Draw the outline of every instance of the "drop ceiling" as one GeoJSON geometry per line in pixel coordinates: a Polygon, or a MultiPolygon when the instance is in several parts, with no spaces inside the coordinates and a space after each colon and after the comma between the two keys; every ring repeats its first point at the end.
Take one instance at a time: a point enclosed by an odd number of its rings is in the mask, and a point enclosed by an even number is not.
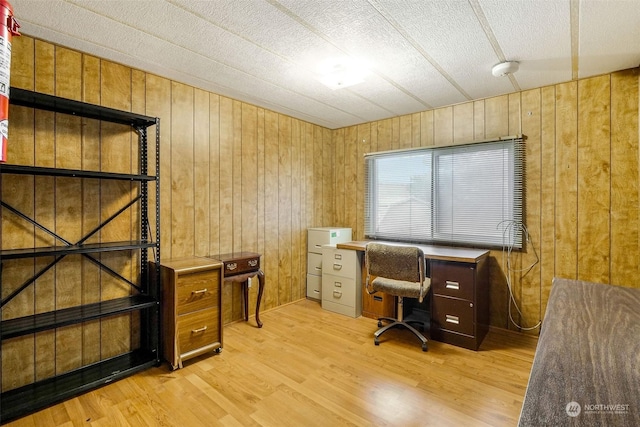
{"type": "Polygon", "coordinates": [[[149,72],[333,129],[463,102],[640,66],[640,2],[636,0],[208,0],[127,0],[10,0],[22,33],[149,72]],[[368,74],[360,84],[333,90],[321,83],[318,71],[321,62],[336,59],[365,63],[368,74]],[[519,62],[519,72],[505,77],[493,77],[491,67],[506,60],[519,62]]]}

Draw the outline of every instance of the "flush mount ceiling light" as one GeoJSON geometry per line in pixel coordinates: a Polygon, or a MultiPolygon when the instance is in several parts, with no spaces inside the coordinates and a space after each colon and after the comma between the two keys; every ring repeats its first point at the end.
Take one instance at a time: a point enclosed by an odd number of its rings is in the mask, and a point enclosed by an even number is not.
{"type": "Polygon", "coordinates": [[[349,87],[363,82],[368,73],[367,67],[361,62],[347,58],[331,59],[325,61],[319,65],[317,70],[318,78],[323,84],[333,90],[349,87]]]}
{"type": "Polygon", "coordinates": [[[508,62],[503,62],[496,65],[492,68],[492,72],[493,76],[498,77],[503,77],[514,73],[518,71],[519,67],[519,63],[514,61],[506,61],[508,62]]]}

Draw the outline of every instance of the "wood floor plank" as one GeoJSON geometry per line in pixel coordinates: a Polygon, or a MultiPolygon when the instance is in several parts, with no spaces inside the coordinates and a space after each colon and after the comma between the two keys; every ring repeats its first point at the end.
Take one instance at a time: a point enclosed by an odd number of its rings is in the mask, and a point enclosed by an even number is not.
{"type": "Polygon", "coordinates": [[[429,352],[422,352],[418,341],[407,331],[395,330],[383,335],[379,346],[374,346],[372,334],[377,328],[377,320],[362,317],[355,319],[323,310],[316,301],[301,300],[263,313],[264,328],[258,329],[250,322],[241,321],[224,326],[224,350],[218,355],[212,353],[189,360],[182,369],[171,371],[166,363],[23,418],[7,425],[12,427],[38,425],[67,426],[258,426],[512,426],[517,423],[538,338],[492,328],[477,352],[429,340],[429,352]]]}

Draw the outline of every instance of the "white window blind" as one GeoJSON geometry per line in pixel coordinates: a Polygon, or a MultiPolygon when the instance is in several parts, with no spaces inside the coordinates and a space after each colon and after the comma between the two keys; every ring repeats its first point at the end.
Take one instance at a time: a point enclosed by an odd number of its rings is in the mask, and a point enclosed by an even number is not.
{"type": "Polygon", "coordinates": [[[455,146],[423,148],[370,154],[365,157],[365,236],[372,239],[393,240],[413,242],[457,244],[477,246],[503,246],[522,247],[522,236],[512,224],[522,222],[523,191],[523,141],[521,137],[511,137],[507,139],[455,146]]]}

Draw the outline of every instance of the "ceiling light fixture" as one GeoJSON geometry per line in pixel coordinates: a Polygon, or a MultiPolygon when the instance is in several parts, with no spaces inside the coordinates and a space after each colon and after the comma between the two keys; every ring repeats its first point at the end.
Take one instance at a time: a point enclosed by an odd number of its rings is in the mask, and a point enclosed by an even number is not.
{"type": "Polygon", "coordinates": [[[492,72],[493,76],[498,77],[503,77],[514,73],[518,71],[519,67],[519,63],[514,61],[506,61],[508,62],[503,62],[496,65],[492,68],[492,72]]]}
{"type": "Polygon", "coordinates": [[[326,86],[334,90],[349,87],[364,82],[364,78],[369,74],[367,68],[363,63],[347,58],[340,59],[332,59],[324,61],[317,69],[318,79],[326,86]]]}

